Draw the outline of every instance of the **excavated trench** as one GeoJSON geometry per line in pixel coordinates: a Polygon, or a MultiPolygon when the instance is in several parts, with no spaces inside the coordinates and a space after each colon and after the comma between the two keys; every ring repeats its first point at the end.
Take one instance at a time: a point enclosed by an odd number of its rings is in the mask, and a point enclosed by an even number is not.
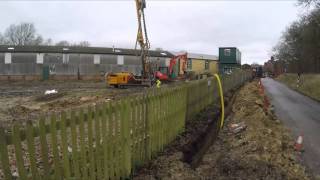
{"type": "MultiPolygon", "coordinates": [[[[221,107],[219,106],[213,106],[212,108],[208,108],[209,112],[205,113],[207,114],[207,124],[203,131],[198,132],[194,132],[194,135],[191,141],[187,144],[186,144],[182,147],[183,157],[183,161],[189,164],[193,169],[197,167],[201,161],[203,156],[209,148],[215,141],[218,136],[219,130],[220,132],[221,114],[221,107]]],[[[231,112],[233,103],[235,99],[235,94],[236,94],[234,90],[231,90],[227,95],[225,98],[225,117],[229,116],[231,112]]]]}
{"type": "MultiPolygon", "coordinates": [[[[150,174],[158,174],[152,171],[157,171],[158,165],[164,163],[157,161],[162,161],[161,158],[166,158],[170,157],[175,159],[174,162],[180,162],[188,165],[187,169],[189,168],[194,169],[198,166],[206,152],[210,148],[217,138],[220,130],[220,123],[221,119],[220,114],[221,109],[220,105],[212,104],[192,119],[186,122],[186,125],[184,133],[178,136],[176,140],[167,146],[164,151],[159,153],[157,158],[148,164],[141,168],[133,175],[133,179],[153,179],[149,177],[145,177],[145,175],[150,174]]],[[[235,90],[230,90],[224,98],[225,108],[225,117],[228,117],[232,110],[232,105],[234,101],[236,92],[235,90]]],[[[215,102],[219,102],[218,98],[215,102]]],[[[168,164],[172,161],[168,160],[168,164]]]]}

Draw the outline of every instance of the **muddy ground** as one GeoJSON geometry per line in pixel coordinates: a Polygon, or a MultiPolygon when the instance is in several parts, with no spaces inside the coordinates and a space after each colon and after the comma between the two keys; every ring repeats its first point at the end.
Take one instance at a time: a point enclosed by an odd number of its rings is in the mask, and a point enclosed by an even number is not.
{"type": "Polygon", "coordinates": [[[232,109],[233,113],[228,117],[224,129],[220,131],[219,135],[214,143],[205,154],[199,166],[193,169],[189,164],[184,162],[183,149],[189,138],[197,135],[195,129],[204,129],[209,117],[212,115],[215,108],[208,109],[192,121],[187,124],[186,133],[183,134],[155,159],[136,173],[134,179],[314,179],[314,177],[310,176],[300,162],[300,152],[294,151],[294,141],[289,130],[285,128],[282,124],[272,113],[269,109],[267,114],[263,109],[263,99],[258,90],[258,81],[253,81],[242,88],[237,95],[232,109]],[[247,128],[237,133],[233,133],[229,128],[231,124],[242,122],[247,128]]]}
{"type": "Polygon", "coordinates": [[[116,89],[112,87],[107,87],[106,82],[80,81],[71,81],[66,82],[62,81],[37,81],[33,82],[1,82],[0,89],[0,122],[1,126],[8,127],[14,122],[25,122],[28,120],[36,121],[40,115],[44,113],[59,112],[63,110],[67,110],[72,108],[88,106],[89,105],[102,102],[111,101],[119,97],[130,94],[143,92],[144,87],[139,87],[124,89],[116,89]],[[46,90],[53,90],[53,89],[57,90],[58,94],[48,95],[44,95],[46,90]]]}

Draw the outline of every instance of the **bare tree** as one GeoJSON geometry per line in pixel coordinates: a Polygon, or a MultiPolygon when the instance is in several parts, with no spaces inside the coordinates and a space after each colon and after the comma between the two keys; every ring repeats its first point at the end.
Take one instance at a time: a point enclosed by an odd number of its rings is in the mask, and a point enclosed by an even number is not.
{"type": "Polygon", "coordinates": [[[49,46],[53,45],[52,39],[50,38],[48,39],[46,39],[42,44],[42,45],[49,46]]]}
{"type": "MultiPolygon", "coordinates": [[[[33,46],[42,45],[49,46],[53,45],[53,42],[51,38],[47,39],[43,39],[43,37],[42,36],[37,34],[36,31],[35,27],[33,23],[21,23],[17,25],[13,24],[8,27],[3,35],[0,32],[0,45],[22,45],[20,46],[27,45],[35,45],[33,46]]],[[[78,43],[71,43],[65,40],[63,40],[56,43],[54,44],[57,46],[72,46],[85,47],[89,47],[90,43],[87,41],[81,41],[78,43]]]]}
{"type": "Polygon", "coordinates": [[[41,36],[36,34],[36,30],[33,24],[34,23],[23,23],[16,25],[14,24],[10,25],[6,30],[4,35],[6,40],[7,44],[12,45],[39,45],[42,43],[43,39],[41,36]]]}
{"type": "MultiPolygon", "coordinates": [[[[282,36],[278,44],[275,46],[274,51],[275,59],[282,62],[277,65],[286,65],[288,72],[320,73],[320,53],[319,49],[320,45],[320,7],[316,7],[293,23],[288,27],[282,36]]],[[[304,1],[307,3],[312,1],[304,1]]],[[[320,2],[318,0],[313,2],[320,2]]]]}
{"type": "Polygon", "coordinates": [[[298,4],[304,6],[308,7],[312,5],[315,5],[316,7],[320,7],[320,0],[298,0],[298,4]]]}
{"type": "Polygon", "coordinates": [[[37,36],[36,38],[29,43],[25,45],[43,45],[43,40],[42,36],[37,36]]]}
{"type": "Polygon", "coordinates": [[[81,41],[78,43],[71,43],[65,40],[63,40],[58,42],[54,45],[57,46],[66,46],[81,47],[89,47],[90,45],[91,44],[87,41],[81,41]]]}
{"type": "Polygon", "coordinates": [[[240,66],[242,67],[240,68],[245,69],[251,69],[251,65],[247,64],[244,64],[240,66]]]}
{"type": "Polygon", "coordinates": [[[70,46],[71,45],[68,41],[64,40],[60,41],[54,45],[58,46],[70,46]]]}
{"type": "Polygon", "coordinates": [[[256,62],[255,62],[254,62],[249,66],[254,67],[262,66],[258,63],[256,62]]]}
{"type": "Polygon", "coordinates": [[[85,47],[89,47],[90,45],[91,44],[87,41],[80,41],[79,43],[74,46],[85,47]]]}
{"type": "Polygon", "coordinates": [[[2,45],[6,44],[4,36],[0,33],[0,45],[2,45]]]}

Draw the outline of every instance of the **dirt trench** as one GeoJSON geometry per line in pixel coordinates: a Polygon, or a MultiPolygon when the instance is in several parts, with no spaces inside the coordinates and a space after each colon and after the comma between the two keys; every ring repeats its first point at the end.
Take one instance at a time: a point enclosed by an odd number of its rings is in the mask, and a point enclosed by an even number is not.
{"type": "Polygon", "coordinates": [[[274,116],[270,110],[264,112],[263,105],[263,97],[259,94],[257,81],[254,81],[241,88],[236,97],[232,109],[232,115],[227,118],[225,126],[220,132],[215,142],[207,151],[198,166],[194,168],[189,164],[184,161],[184,153],[186,145],[203,130],[207,127],[209,120],[216,112],[216,107],[211,107],[201,113],[192,121],[187,123],[186,128],[186,132],[180,136],[151,162],[137,172],[133,179],[233,179],[315,179],[306,172],[305,168],[301,165],[299,153],[294,151],[294,141],[289,130],[285,128],[279,120],[274,116]],[[230,125],[236,123],[241,123],[246,125],[246,129],[237,133],[230,131],[230,125]]]}

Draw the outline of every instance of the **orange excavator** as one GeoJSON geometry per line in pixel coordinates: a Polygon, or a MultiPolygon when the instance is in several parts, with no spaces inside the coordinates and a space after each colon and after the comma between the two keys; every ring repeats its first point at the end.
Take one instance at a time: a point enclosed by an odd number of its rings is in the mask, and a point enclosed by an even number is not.
{"type": "Polygon", "coordinates": [[[186,74],[187,66],[187,53],[185,53],[183,54],[177,55],[175,56],[170,60],[169,67],[159,67],[159,71],[156,71],[155,74],[155,78],[164,81],[172,81],[178,79],[184,79],[186,74]]]}

